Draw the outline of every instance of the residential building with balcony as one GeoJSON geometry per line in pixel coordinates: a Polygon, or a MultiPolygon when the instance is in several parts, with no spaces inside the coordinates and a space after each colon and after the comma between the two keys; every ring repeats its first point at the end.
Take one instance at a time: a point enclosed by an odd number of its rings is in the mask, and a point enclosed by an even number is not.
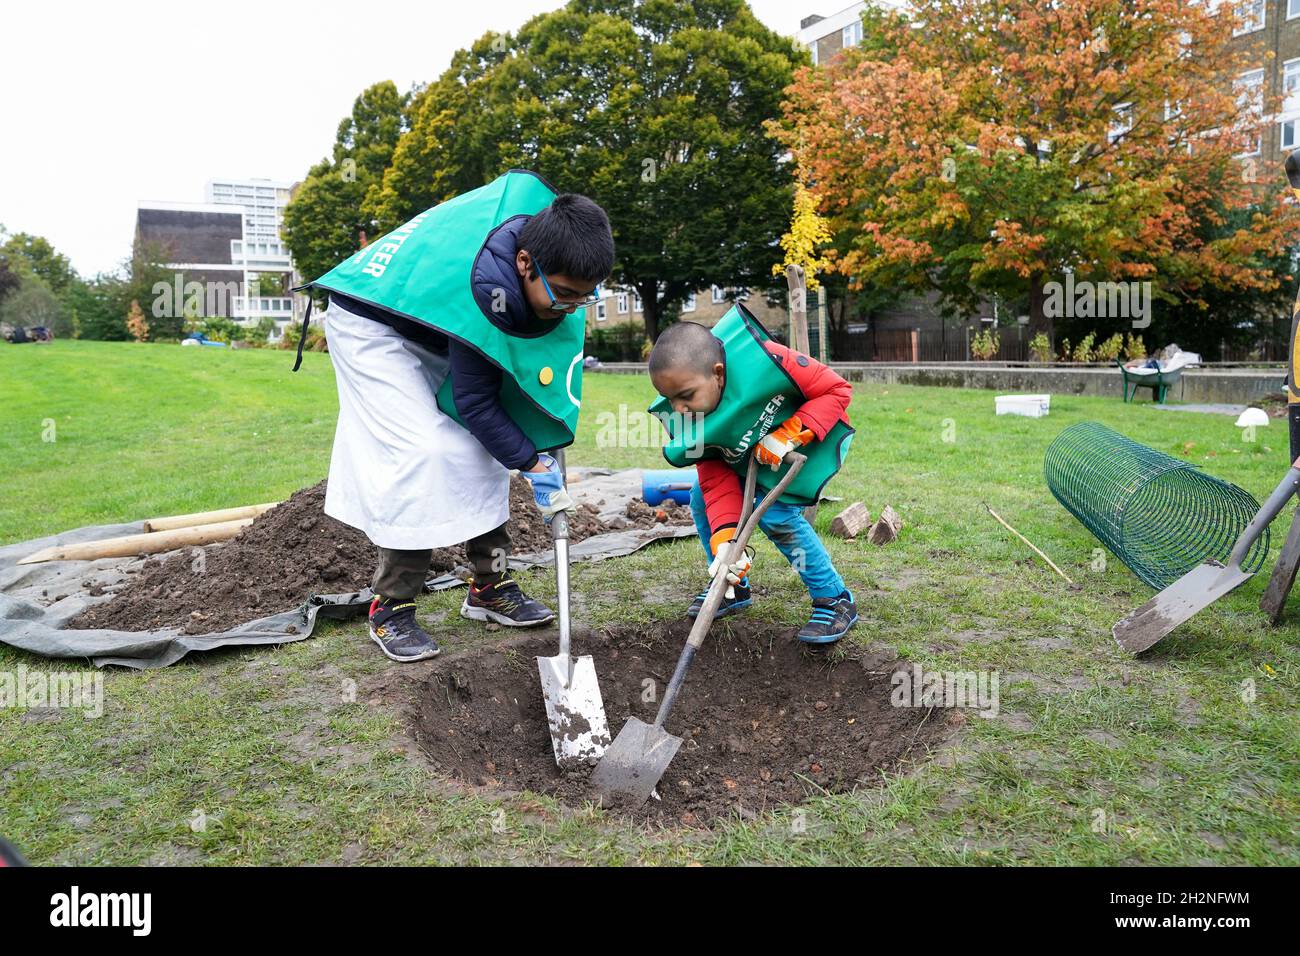
{"type": "Polygon", "coordinates": [[[230,318],[244,325],[254,325],[266,317],[274,321],[276,339],[295,316],[295,304],[288,290],[297,283],[294,265],[279,232],[293,184],[261,179],[244,180],[213,180],[206,183],[204,203],[142,201],[138,203],[135,240],[161,252],[166,267],[180,276],[182,285],[196,281],[206,284],[202,316],[230,318]]]}

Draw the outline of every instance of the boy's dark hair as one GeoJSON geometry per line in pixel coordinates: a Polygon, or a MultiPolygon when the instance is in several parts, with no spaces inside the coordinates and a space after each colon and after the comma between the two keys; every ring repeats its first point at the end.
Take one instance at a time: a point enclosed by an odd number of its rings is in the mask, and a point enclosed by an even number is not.
{"type": "Polygon", "coordinates": [[[705,326],[689,321],[680,321],[669,326],[660,333],[648,358],[648,372],[653,375],[668,369],[685,367],[704,374],[710,373],[716,363],[725,362],[725,353],[720,340],[705,326]]]}
{"type": "Polygon", "coordinates": [[[614,260],[614,244],[608,216],[600,206],[588,198],[578,194],[560,194],[550,205],[533,216],[520,232],[518,246],[529,253],[538,267],[548,275],[559,274],[582,280],[603,281],[610,275],[614,260]]]}

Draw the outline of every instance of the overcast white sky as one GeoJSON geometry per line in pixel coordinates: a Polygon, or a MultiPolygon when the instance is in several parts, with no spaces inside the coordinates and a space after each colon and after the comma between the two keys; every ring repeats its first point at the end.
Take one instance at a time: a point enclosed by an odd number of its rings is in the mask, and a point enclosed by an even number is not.
{"type": "MultiPolygon", "coordinates": [[[[205,181],[222,176],[296,180],[329,151],[339,122],[365,86],[391,78],[401,91],[440,75],[453,53],[490,29],[511,32],[535,14],[563,6],[561,0],[474,0],[455,3],[406,0],[224,0],[220,2],[21,0],[6,5],[0,64],[0,222],[10,231],[45,235],[85,277],[114,268],[128,255],[138,199],[202,202],[205,181]]],[[[750,0],[760,20],[782,34],[793,35],[808,13],[828,15],[848,5],[848,0],[750,0]]]]}

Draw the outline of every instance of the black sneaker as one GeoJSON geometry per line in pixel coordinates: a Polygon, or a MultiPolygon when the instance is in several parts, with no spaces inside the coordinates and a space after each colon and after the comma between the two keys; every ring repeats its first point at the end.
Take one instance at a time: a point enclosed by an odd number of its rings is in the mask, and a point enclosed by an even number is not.
{"type": "Polygon", "coordinates": [[[540,602],[526,596],[513,578],[503,577],[498,583],[480,588],[471,580],[469,584],[469,591],[462,605],[460,614],[467,619],[495,622],[502,625],[514,627],[533,627],[547,623],[555,619],[556,614],[540,602]]]}
{"type": "Polygon", "coordinates": [[[415,615],[416,607],[415,602],[405,602],[385,606],[377,595],[369,610],[369,635],[381,648],[387,657],[398,662],[412,662],[430,658],[440,654],[440,649],[431,637],[417,624],[415,615]]]}
{"type": "MultiPolygon", "coordinates": [[[[724,617],[739,612],[751,606],[753,602],[751,589],[747,581],[734,585],[734,597],[729,599],[724,597],[715,615],[715,619],[724,617]]],[[[708,593],[707,589],[695,597],[687,612],[689,618],[696,618],[702,608],[708,593]]]]}
{"type": "Polygon", "coordinates": [[[835,598],[814,598],[812,615],[809,621],[798,633],[798,639],[803,642],[813,644],[822,644],[835,642],[847,633],[859,620],[852,592],[846,589],[841,595],[835,598]]]}

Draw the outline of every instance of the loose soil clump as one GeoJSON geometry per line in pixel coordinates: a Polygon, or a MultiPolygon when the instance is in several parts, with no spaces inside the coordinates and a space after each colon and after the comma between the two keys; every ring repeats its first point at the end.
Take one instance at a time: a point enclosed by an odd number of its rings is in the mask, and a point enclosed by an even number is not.
{"type": "MultiPolygon", "coordinates": [[[[325,481],[293,494],[287,501],[259,516],[230,541],[148,558],[133,581],[118,592],[114,599],[84,611],[69,622],[68,628],[105,628],[135,632],[178,626],[191,635],[221,632],[258,618],[295,608],[313,594],[355,592],[369,586],[377,566],[377,550],[363,533],[324,514],[325,481]]],[[[511,479],[509,530],[514,554],[551,549],[552,538],[525,479],[516,476],[511,479]]],[[[573,542],[611,530],[592,506],[584,504],[569,514],[569,539],[573,542]]],[[[429,569],[431,577],[456,570],[467,563],[463,547],[434,549],[429,569]]],[[[666,517],[671,524],[690,524],[689,508],[677,507],[666,517]]],[[[651,527],[657,519],[653,513],[617,527],[651,527]]]]}
{"type": "MultiPolygon", "coordinates": [[[[840,793],[876,783],[881,773],[923,756],[954,731],[945,714],[931,714],[927,708],[891,707],[891,674],[907,662],[865,654],[836,659],[795,642],[792,629],[742,620],[718,622],[695,661],[665,728],[685,740],[657,789],[660,795],[631,816],[663,824],[698,826],[735,815],[744,818],[824,792],[840,793]]],[[[550,794],[576,808],[594,800],[585,773],[565,774],[556,768],[534,656],[554,655],[554,635],[539,634],[441,657],[422,681],[413,704],[414,739],[439,771],[470,786],[550,794]]],[[[624,629],[575,635],[575,653],[593,655],[611,730],[615,736],[630,715],[652,723],[662,692],[689,631],[689,620],[648,629],[624,629]]]]}

